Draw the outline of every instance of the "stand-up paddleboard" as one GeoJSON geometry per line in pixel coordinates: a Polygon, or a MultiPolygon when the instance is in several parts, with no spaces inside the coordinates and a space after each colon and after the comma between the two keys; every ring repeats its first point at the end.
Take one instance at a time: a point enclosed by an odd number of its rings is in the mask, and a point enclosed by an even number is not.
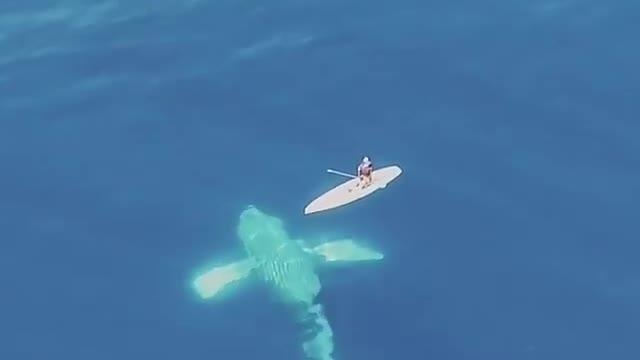
{"type": "Polygon", "coordinates": [[[305,215],[333,209],[349,204],[365,197],[371,194],[377,190],[385,187],[402,173],[402,169],[397,166],[390,166],[372,171],[372,181],[367,187],[358,186],[360,180],[355,176],[333,170],[328,170],[328,172],[348,177],[352,177],[352,179],[335,187],[317,198],[307,205],[304,210],[305,215]]]}

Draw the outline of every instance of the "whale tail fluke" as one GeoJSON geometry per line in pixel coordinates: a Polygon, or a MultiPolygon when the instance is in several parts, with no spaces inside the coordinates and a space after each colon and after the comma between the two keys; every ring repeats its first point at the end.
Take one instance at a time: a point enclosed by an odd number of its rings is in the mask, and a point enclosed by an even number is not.
{"type": "Polygon", "coordinates": [[[309,305],[305,310],[305,313],[300,320],[305,323],[305,340],[303,341],[302,348],[308,360],[333,360],[334,343],[333,342],[333,332],[329,323],[320,304],[309,305]]]}
{"type": "Polygon", "coordinates": [[[203,299],[208,299],[220,294],[227,286],[242,279],[246,278],[257,265],[255,261],[251,258],[220,266],[214,267],[197,276],[193,282],[193,286],[197,294],[203,299]]]}

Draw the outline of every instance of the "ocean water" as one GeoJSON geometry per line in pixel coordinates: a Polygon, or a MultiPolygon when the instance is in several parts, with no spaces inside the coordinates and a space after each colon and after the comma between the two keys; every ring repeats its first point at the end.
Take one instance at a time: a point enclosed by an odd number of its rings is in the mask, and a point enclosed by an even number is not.
{"type": "Polygon", "coordinates": [[[323,286],[319,298],[334,329],[335,360],[380,359],[497,360],[530,359],[632,360],[640,358],[640,275],[639,254],[640,145],[638,3],[577,0],[533,1],[335,1],[160,0],[151,2],[106,0],[6,1],[0,7],[0,360],[215,359],[301,359],[300,330],[287,307],[275,301],[268,290],[250,281],[223,301],[201,302],[189,287],[195,270],[212,261],[230,261],[243,256],[235,231],[238,215],[250,203],[282,218],[293,237],[312,238],[345,235],[361,238],[387,255],[383,262],[320,273],[323,286]],[[342,180],[324,172],[329,167],[351,172],[365,154],[379,166],[399,164],[405,173],[384,191],[342,209],[306,217],[301,212],[308,201],[342,180]]]}

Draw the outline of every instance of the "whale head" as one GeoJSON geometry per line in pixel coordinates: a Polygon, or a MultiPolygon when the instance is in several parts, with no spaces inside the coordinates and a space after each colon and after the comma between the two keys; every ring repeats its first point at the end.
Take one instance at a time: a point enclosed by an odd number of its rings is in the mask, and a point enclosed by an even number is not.
{"type": "Polygon", "coordinates": [[[243,245],[248,256],[258,258],[264,257],[266,255],[276,253],[289,242],[289,237],[284,227],[282,220],[273,216],[268,215],[254,206],[249,206],[240,214],[237,230],[238,236],[243,245]]]}

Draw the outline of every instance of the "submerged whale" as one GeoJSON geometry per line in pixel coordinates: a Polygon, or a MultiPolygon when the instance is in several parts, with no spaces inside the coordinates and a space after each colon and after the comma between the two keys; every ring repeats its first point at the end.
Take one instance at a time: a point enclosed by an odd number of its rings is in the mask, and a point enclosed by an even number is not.
{"type": "Polygon", "coordinates": [[[330,263],[372,261],[384,259],[383,254],[360,245],[350,239],[342,239],[323,243],[311,248],[306,246],[303,240],[292,240],[285,230],[282,220],[263,212],[254,206],[249,206],[240,215],[237,230],[238,236],[244,247],[247,258],[226,265],[211,268],[197,276],[193,282],[193,286],[197,294],[203,299],[209,299],[218,296],[230,284],[252,276],[268,284],[283,302],[299,306],[304,310],[300,315],[300,320],[311,321],[310,338],[303,343],[303,350],[310,359],[319,360],[332,360],[333,346],[332,331],[321,306],[315,300],[321,288],[321,284],[316,272],[316,268],[330,263]]]}

